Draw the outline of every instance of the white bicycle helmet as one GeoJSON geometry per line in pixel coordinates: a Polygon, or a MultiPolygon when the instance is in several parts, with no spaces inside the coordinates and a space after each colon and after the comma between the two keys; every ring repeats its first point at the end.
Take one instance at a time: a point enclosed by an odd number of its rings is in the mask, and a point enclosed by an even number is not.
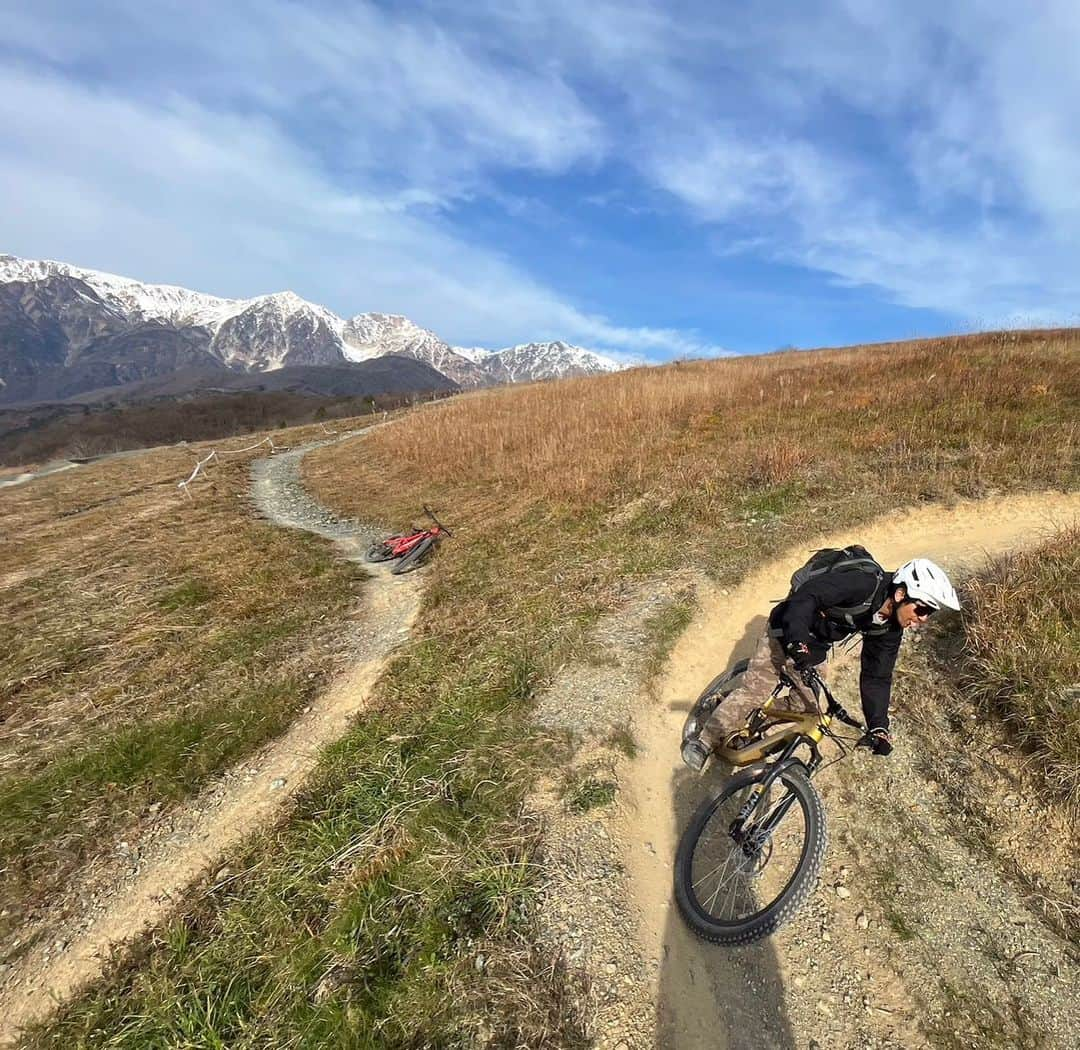
{"type": "Polygon", "coordinates": [[[896,585],[903,584],[906,588],[908,597],[937,609],[944,607],[959,612],[960,605],[956,592],[944,570],[928,559],[916,558],[906,563],[894,574],[892,582],[896,585]]]}

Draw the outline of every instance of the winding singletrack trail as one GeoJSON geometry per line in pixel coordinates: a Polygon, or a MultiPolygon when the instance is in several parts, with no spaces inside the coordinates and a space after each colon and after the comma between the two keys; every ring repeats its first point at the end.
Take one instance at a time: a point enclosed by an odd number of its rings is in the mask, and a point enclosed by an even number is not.
{"type": "MultiPolygon", "coordinates": [[[[629,764],[625,814],[620,836],[638,928],[639,947],[653,976],[658,1018],[655,1045],[667,1048],[804,1046],[762,1006],[800,993],[787,990],[784,961],[771,941],[736,950],[711,946],[697,941],[677,915],[672,898],[672,862],[681,828],[710,785],[682,768],[678,750],[682,721],[704,685],[733,661],[750,653],[772,602],[787,594],[790,576],[812,549],[860,541],[888,568],[916,556],[928,556],[961,577],[988,556],[1035,545],[1051,531],[1080,518],[1080,493],[1044,493],[962,503],[948,508],[925,506],[900,510],[874,522],[826,535],[798,547],[759,569],[733,590],[710,587],[699,594],[698,612],[673,649],[660,684],[659,703],[645,707],[636,726],[639,756],[629,764]],[[640,848],[644,828],[654,849],[640,848]]],[[[893,1036],[903,1046],[926,1045],[916,1028],[905,1030],[901,1019],[893,1036]]],[[[823,1034],[821,1047],[834,1045],[823,1034]]]]}
{"type": "MultiPolygon", "coordinates": [[[[246,835],[281,818],[315,766],[323,749],[346,733],[351,721],[366,705],[377,680],[396,648],[407,639],[420,605],[421,585],[416,575],[392,576],[387,565],[371,565],[363,596],[362,618],[366,628],[357,639],[354,663],[293,724],[283,736],[237,765],[187,803],[169,823],[168,833],[134,845],[142,860],[135,874],[126,860],[106,862],[27,934],[43,933],[34,948],[7,974],[0,990],[0,1046],[15,1043],[22,1028],[47,1019],[58,1005],[70,999],[101,974],[106,963],[140,935],[161,923],[191,885],[221,864],[246,835]],[[85,922],[92,901],[92,923],[85,922]],[[65,946],[59,953],[50,950],[58,943],[65,946]]],[[[253,462],[253,496],[261,512],[276,525],[309,531],[334,541],[349,560],[361,561],[368,542],[367,530],[340,521],[305,494],[300,483],[299,462],[310,449],[363,435],[358,431],[253,462]]]]}

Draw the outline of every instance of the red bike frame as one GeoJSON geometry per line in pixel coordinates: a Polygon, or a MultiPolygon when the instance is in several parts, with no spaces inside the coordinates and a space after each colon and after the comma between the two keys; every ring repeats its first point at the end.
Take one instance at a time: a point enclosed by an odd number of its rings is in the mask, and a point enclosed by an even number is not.
{"type": "Polygon", "coordinates": [[[406,555],[418,545],[426,537],[437,539],[444,535],[448,536],[452,535],[448,529],[440,523],[432,511],[425,505],[424,510],[432,520],[434,524],[426,529],[417,529],[409,534],[392,536],[383,541],[384,545],[390,552],[390,557],[395,559],[406,555]]]}

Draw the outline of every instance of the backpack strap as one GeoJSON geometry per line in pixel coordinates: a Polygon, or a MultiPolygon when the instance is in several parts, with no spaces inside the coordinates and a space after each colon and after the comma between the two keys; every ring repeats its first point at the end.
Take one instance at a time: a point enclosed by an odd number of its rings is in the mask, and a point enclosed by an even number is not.
{"type": "Polygon", "coordinates": [[[855,629],[854,619],[863,615],[871,609],[885,576],[884,570],[875,560],[867,558],[855,558],[839,563],[833,567],[833,572],[843,568],[858,568],[874,574],[874,583],[866,599],[853,605],[829,607],[823,611],[826,617],[843,623],[850,628],[855,629]]]}

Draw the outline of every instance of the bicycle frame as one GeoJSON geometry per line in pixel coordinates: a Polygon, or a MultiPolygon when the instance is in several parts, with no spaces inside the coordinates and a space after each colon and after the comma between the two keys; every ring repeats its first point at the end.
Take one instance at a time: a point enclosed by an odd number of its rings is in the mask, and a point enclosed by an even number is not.
{"type": "Polygon", "coordinates": [[[389,537],[384,542],[391,550],[393,558],[402,557],[414,549],[423,539],[430,537],[437,539],[444,535],[451,536],[452,534],[438,519],[426,504],[423,509],[435,524],[425,529],[414,529],[411,533],[389,537]]]}
{"type": "Polygon", "coordinates": [[[797,712],[778,710],[770,711],[768,705],[779,692],[780,685],[762,710],[770,723],[786,723],[785,727],[764,738],[753,741],[742,747],[732,747],[725,744],[716,748],[716,755],[733,766],[745,766],[759,762],[776,753],[794,749],[800,742],[805,742],[810,746],[813,756],[813,766],[821,759],[816,746],[823,738],[832,720],[832,714],[828,712],[797,712]]]}
{"type": "MultiPolygon", "coordinates": [[[[730,828],[731,837],[746,849],[754,847],[742,830],[773,782],[784,769],[794,764],[801,766],[809,778],[823,762],[818,745],[828,731],[835,716],[853,726],[861,727],[836,700],[822,679],[815,675],[815,681],[827,699],[827,710],[812,712],[770,711],[769,707],[783,689],[793,684],[790,679],[782,676],[772,694],[760,710],[753,713],[747,725],[751,732],[762,729],[763,723],[773,724],[786,723],[782,729],[762,739],[751,740],[742,748],[723,746],[717,748],[717,755],[735,766],[746,766],[776,756],[770,763],[767,775],[753,787],[730,828]],[[810,749],[810,761],[795,758],[795,753],[802,745],[810,749]]],[[[752,826],[752,833],[759,838],[770,835],[796,799],[790,792],[769,815],[765,824],[752,826]]]]}
{"type": "Polygon", "coordinates": [[[432,528],[421,530],[405,535],[388,538],[385,542],[390,546],[395,557],[402,556],[408,553],[422,541],[427,536],[436,536],[441,533],[437,526],[432,528]]]}
{"type": "Polygon", "coordinates": [[[818,676],[813,680],[824,694],[827,704],[825,711],[799,712],[770,708],[783,689],[794,685],[786,675],[781,678],[773,692],[762,708],[753,712],[747,726],[751,735],[743,746],[731,746],[727,742],[716,749],[716,755],[736,767],[751,765],[779,752],[792,752],[802,742],[811,749],[812,759],[806,768],[812,773],[821,760],[817,746],[827,733],[834,717],[857,728],[862,728],[861,724],[850,716],[835,698],[824,681],[818,676]],[[763,738],[753,736],[766,723],[770,725],[786,723],[785,727],[763,738]]]}

